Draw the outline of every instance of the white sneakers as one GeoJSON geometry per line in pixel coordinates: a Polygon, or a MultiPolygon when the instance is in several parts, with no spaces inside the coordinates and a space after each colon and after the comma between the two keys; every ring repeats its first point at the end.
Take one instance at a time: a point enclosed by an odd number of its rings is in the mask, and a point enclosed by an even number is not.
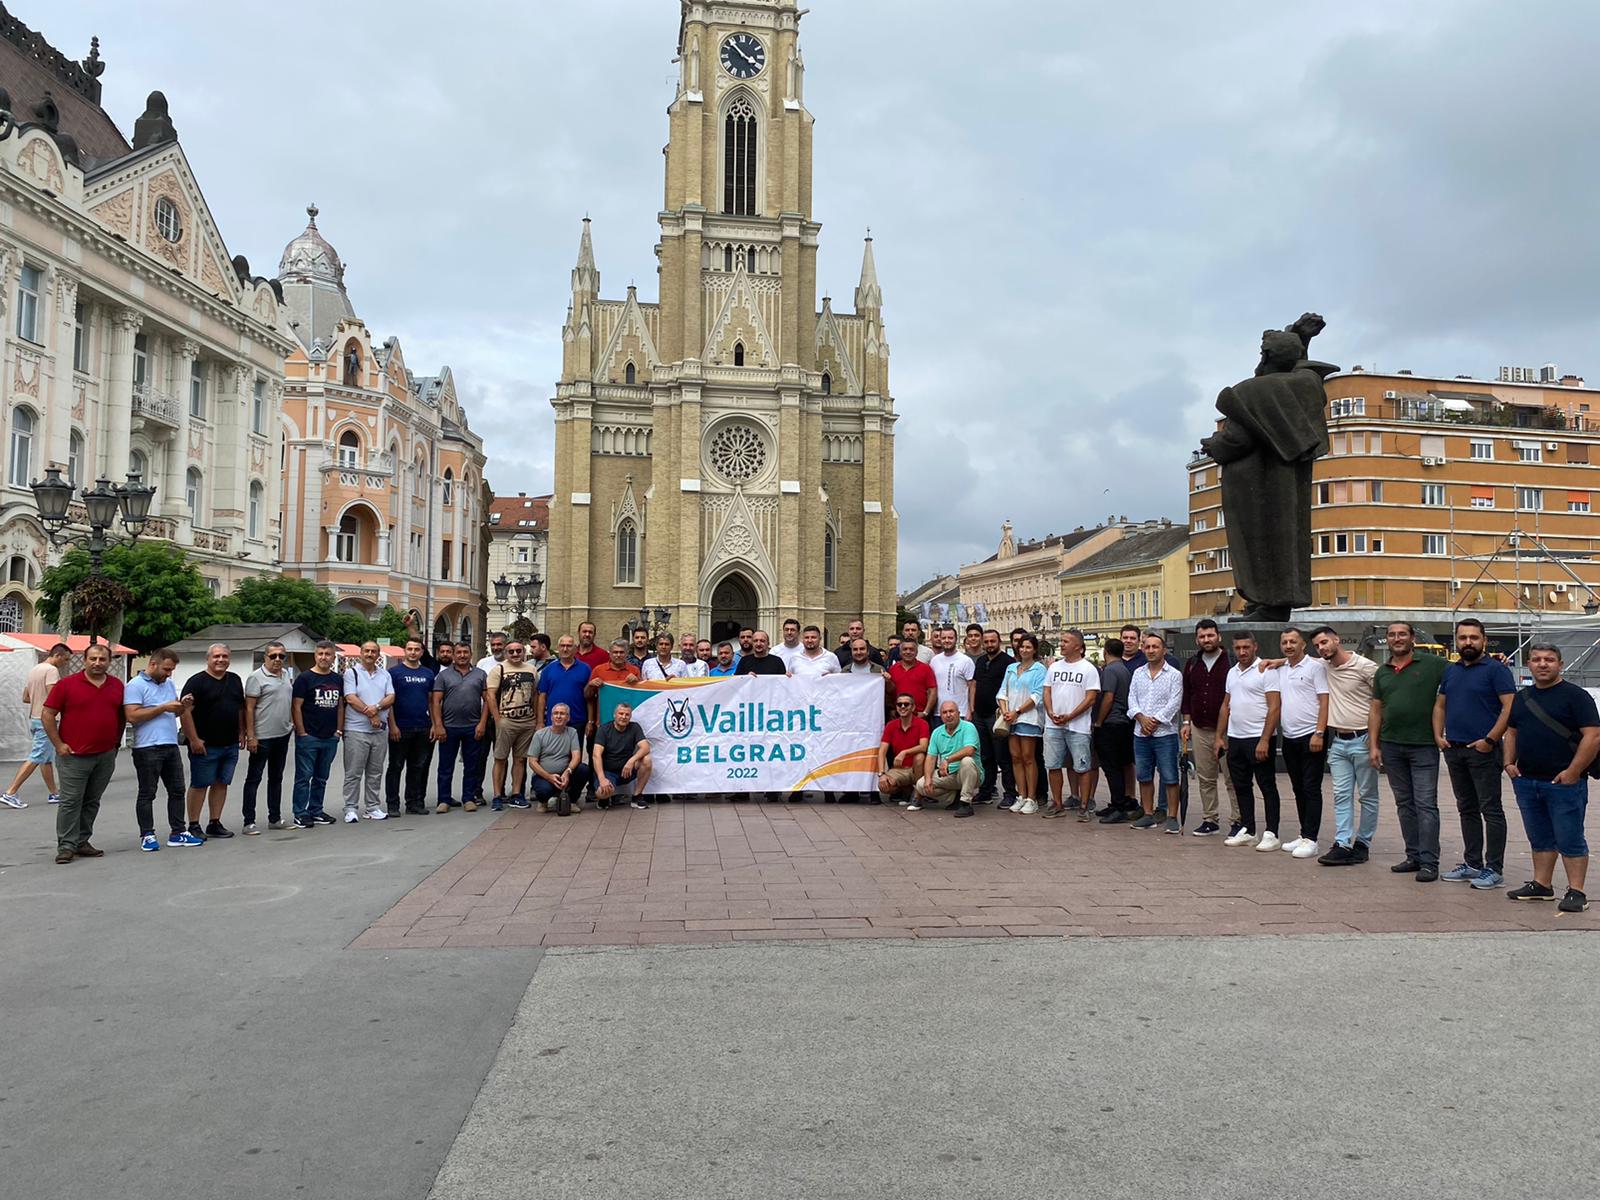
{"type": "Polygon", "coordinates": [[[1316,857],[1319,853],[1320,847],[1316,841],[1302,838],[1292,852],[1292,856],[1297,859],[1306,859],[1316,857]]]}
{"type": "Polygon", "coordinates": [[[1031,815],[1039,813],[1039,807],[1037,803],[1034,799],[1029,798],[1025,800],[1018,805],[1015,805],[1011,811],[1019,813],[1023,815],[1031,815]]]}
{"type": "Polygon", "coordinates": [[[359,819],[357,813],[353,810],[347,810],[344,814],[343,819],[345,823],[357,823],[359,819]]]}
{"type": "Polygon", "coordinates": [[[1306,840],[1300,836],[1290,841],[1283,842],[1279,847],[1282,851],[1292,853],[1306,840]]]}
{"type": "Polygon", "coordinates": [[[1246,827],[1241,827],[1238,832],[1224,839],[1223,845],[1233,847],[1253,844],[1254,839],[1250,829],[1246,827]]]}
{"type": "Polygon", "coordinates": [[[381,808],[371,810],[366,813],[366,818],[370,820],[383,820],[387,819],[388,815],[387,811],[381,808]]]}
{"type": "Polygon", "coordinates": [[[0,793],[0,804],[13,809],[23,809],[27,807],[27,804],[19,799],[16,795],[8,793],[0,793]]]}
{"type": "Polygon", "coordinates": [[[1256,851],[1271,851],[1279,849],[1282,844],[1276,834],[1270,830],[1263,833],[1260,839],[1255,846],[1256,851]]]}
{"type": "Polygon", "coordinates": [[[912,799],[906,806],[907,812],[914,812],[921,811],[920,796],[914,795],[912,799]]]}

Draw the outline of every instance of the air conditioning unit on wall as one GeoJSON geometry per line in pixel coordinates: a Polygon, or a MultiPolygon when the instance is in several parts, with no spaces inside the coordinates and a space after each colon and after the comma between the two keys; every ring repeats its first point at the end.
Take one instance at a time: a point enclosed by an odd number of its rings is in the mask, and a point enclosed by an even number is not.
{"type": "Polygon", "coordinates": [[[1424,456],[1421,463],[1425,466],[1440,466],[1445,464],[1446,459],[1438,456],[1424,456]]]}

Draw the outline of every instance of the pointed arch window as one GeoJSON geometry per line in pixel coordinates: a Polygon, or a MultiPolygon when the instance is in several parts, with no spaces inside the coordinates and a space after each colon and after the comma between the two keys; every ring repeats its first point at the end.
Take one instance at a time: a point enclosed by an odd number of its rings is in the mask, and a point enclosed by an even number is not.
{"type": "Polygon", "coordinates": [[[733,351],[733,365],[738,366],[745,366],[745,349],[742,342],[736,342],[733,351]]]}
{"type": "Polygon", "coordinates": [[[626,364],[624,373],[626,385],[635,385],[637,382],[637,372],[635,364],[631,361],[626,364]]]}
{"type": "Polygon", "coordinates": [[[825,395],[831,395],[832,387],[831,373],[824,372],[822,376],[821,383],[822,393],[825,395]]]}
{"type": "Polygon", "coordinates": [[[636,523],[631,518],[622,520],[618,527],[616,537],[616,584],[621,585],[636,585],[638,581],[638,535],[636,523]]]}
{"type": "Polygon", "coordinates": [[[724,270],[730,272],[734,269],[734,254],[732,245],[724,246],[724,270]]]}
{"type": "Polygon", "coordinates": [[[724,212],[733,215],[756,215],[757,156],[758,122],[756,112],[748,98],[741,96],[729,109],[725,119],[723,136],[724,172],[724,212]]]}
{"type": "Polygon", "coordinates": [[[837,586],[837,538],[832,526],[825,528],[824,549],[824,582],[826,590],[835,590],[837,586]]]}

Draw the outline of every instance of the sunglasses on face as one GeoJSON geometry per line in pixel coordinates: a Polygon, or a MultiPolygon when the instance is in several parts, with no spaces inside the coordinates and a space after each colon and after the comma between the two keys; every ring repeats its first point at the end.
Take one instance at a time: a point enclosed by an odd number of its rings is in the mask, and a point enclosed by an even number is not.
{"type": "Polygon", "coordinates": [[[286,656],[281,653],[270,653],[265,656],[267,660],[283,660],[286,656]]]}
{"type": "Polygon", "coordinates": [[[902,702],[897,704],[897,708],[909,709],[913,707],[913,704],[909,702],[902,702]]]}

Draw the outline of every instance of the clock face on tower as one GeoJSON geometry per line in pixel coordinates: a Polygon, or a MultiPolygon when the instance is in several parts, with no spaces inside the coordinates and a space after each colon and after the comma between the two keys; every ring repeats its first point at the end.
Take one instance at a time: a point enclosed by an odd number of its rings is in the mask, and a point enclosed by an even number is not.
{"type": "Polygon", "coordinates": [[[740,80],[747,80],[760,73],[765,64],[765,50],[760,40],[747,32],[737,32],[727,37],[722,44],[720,59],[722,65],[729,74],[740,80]]]}

